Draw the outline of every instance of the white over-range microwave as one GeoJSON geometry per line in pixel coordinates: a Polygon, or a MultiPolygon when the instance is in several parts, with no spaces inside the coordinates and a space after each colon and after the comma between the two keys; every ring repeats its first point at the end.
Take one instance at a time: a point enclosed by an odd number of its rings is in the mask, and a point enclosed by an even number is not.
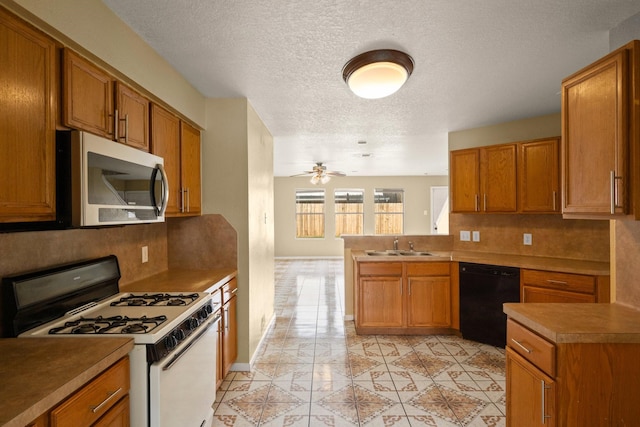
{"type": "Polygon", "coordinates": [[[167,176],[163,168],[164,162],[163,158],[89,133],[76,131],[59,134],[58,146],[65,144],[70,150],[70,192],[71,226],[82,227],[163,222],[169,194],[167,176]]]}

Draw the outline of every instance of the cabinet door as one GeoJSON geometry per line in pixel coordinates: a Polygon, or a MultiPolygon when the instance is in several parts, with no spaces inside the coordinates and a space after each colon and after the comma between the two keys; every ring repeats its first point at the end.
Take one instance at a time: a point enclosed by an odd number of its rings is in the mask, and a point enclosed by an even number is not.
{"type": "Polygon", "coordinates": [[[449,277],[435,276],[430,277],[408,277],[408,326],[424,327],[451,327],[451,289],[449,277]]]}
{"type": "Polygon", "coordinates": [[[83,130],[112,139],[115,119],[113,115],[114,110],[112,77],[99,68],[69,49],[64,49],[64,95],[63,110],[64,124],[72,128],[83,130]]]}
{"type": "Polygon", "coordinates": [[[403,326],[403,317],[402,290],[403,282],[402,277],[365,277],[359,279],[357,326],[364,327],[399,327],[403,326]]]}
{"type": "Polygon", "coordinates": [[[180,190],[181,186],[180,167],[180,122],[178,118],[161,107],[152,103],[151,110],[151,143],[152,153],[164,158],[164,167],[167,174],[169,185],[169,196],[168,205],[166,211],[166,216],[176,216],[180,211],[182,195],[180,190]]]}
{"type": "Polygon", "coordinates": [[[199,130],[181,121],[181,168],[182,188],[185,193],[185,203],[182,214],[197,215],[201,214],[201,149],[200,134],[199,130]]]}
{"type": "Polygon", "coordinates": [[[464,150],[452,151],[450,154],[450,170],[451,212],[475,212],[479,211],[480,178],[479,166],[480,162],[480,152],[476,149],[464,150]]]}
{"type": "Polygon", "coordinates": [[[559,141],[558,137],[550,139],[527,142],[519,144],[518,175],[518,194],[521,212],[530,213],[552,213],[560,211],[559,192],[560,180],[559,141]]]}
{"type": "Polygon", "coordinates": [[[129,87],[119,82],[116,82],[116,107],[118,122],[116,130],[116,140],[125,144],[144,151],[149,151],[149,103],[148,99],[129,87]]]}
{"type": "Polygon", "coordinates": [[[546,375],[529,362],[507,347],[506,352],[506,405],[507,427],[552,427],[556,426],[555,411],[555,398],[556,385],[554,380],[546,375]]]}
{"type": "Polygon", "coordinates": [[[629,88],[628,52],[625,48],[608,55],[602,60],[564,80],[562,84],[562,101],[563,185],[564,194],[563,213],[574,214],[599,214],[608,216],[616,214],[625,214],[628,210],[627,193],[629,185],[628,162],[628,116],[629,88]]]}
{"type": "Polygon", "coordinates": [[[233,296],[223,307],[223,374],[223,378],[227,375],[232,365],[235,361],[237,357],[237,321],[236,317],[237,307],[237,297],[233,296]]]}
{"type": "Polygon", "coordinates": [[[25,23],[10,15],[0,8],[0,152],[0,222],[35,221],[55,220],[55,144],[56,94],[56,50],[54,41],[25,23]]]}
{"type": "Polygon", "coordinates": [[[483,148],[480,152],[480,165],[481,199],[482,211],[487,212],[517,212],[517,195],[516,144],[510,144],[508,145],[491,146],[483,148]]]}

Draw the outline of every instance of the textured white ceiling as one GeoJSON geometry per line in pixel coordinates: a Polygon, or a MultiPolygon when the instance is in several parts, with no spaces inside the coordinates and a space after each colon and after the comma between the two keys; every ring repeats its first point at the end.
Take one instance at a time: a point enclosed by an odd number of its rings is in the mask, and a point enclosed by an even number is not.
{"type": "Polygon", "coordinates": [[[316,161],[324,162],[328,168],[359,176],[428,175],[447,175],[447,132],[557,112],[561,109],[559,93],[561,79],[609,52],[608,30],[640,11],[639,0],[356,0],[103,0],[113,11],[191,82],[206,97],[247,97],[274,137],[274,175],[287,176],[310,170],[316,161]],[[342,80],[341,69],[352,56],[376,48],[395,48],[409,53],[415,60],[414,73],[398,93],[380,100],[363,100],[352,94],[342,80]]]}

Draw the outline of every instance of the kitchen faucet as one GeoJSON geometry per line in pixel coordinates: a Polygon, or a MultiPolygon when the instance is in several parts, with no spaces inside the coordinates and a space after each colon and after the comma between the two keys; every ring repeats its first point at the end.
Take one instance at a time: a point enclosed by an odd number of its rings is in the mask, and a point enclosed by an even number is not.
{"type": "Polygon", "coordinates": [[[398,250],[398,238],[396,237],[394,237],[393,245],[393,249],[396,250],[398,250]]]}
{"type": "Polygon", "coordinates": [[[414,250],[414,245],[412,241],[410,241],[408,242],[410,251],[413,252],[414,250]]]}

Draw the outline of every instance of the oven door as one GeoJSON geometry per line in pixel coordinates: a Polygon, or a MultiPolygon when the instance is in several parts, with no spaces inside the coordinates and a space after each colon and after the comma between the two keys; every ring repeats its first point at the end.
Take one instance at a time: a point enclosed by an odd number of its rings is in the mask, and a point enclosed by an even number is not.
{"type": "Polygon", "coordinates": [[[189,339],[176,348],[176,350],[164,359],[150,366],[150,425],[156,427],[167,427],[184,426],[191,427],[210,426],[213,415],[212,407],[215,401],[216,385],[217,324],[220,316],[211,316],[189,339]]]}

